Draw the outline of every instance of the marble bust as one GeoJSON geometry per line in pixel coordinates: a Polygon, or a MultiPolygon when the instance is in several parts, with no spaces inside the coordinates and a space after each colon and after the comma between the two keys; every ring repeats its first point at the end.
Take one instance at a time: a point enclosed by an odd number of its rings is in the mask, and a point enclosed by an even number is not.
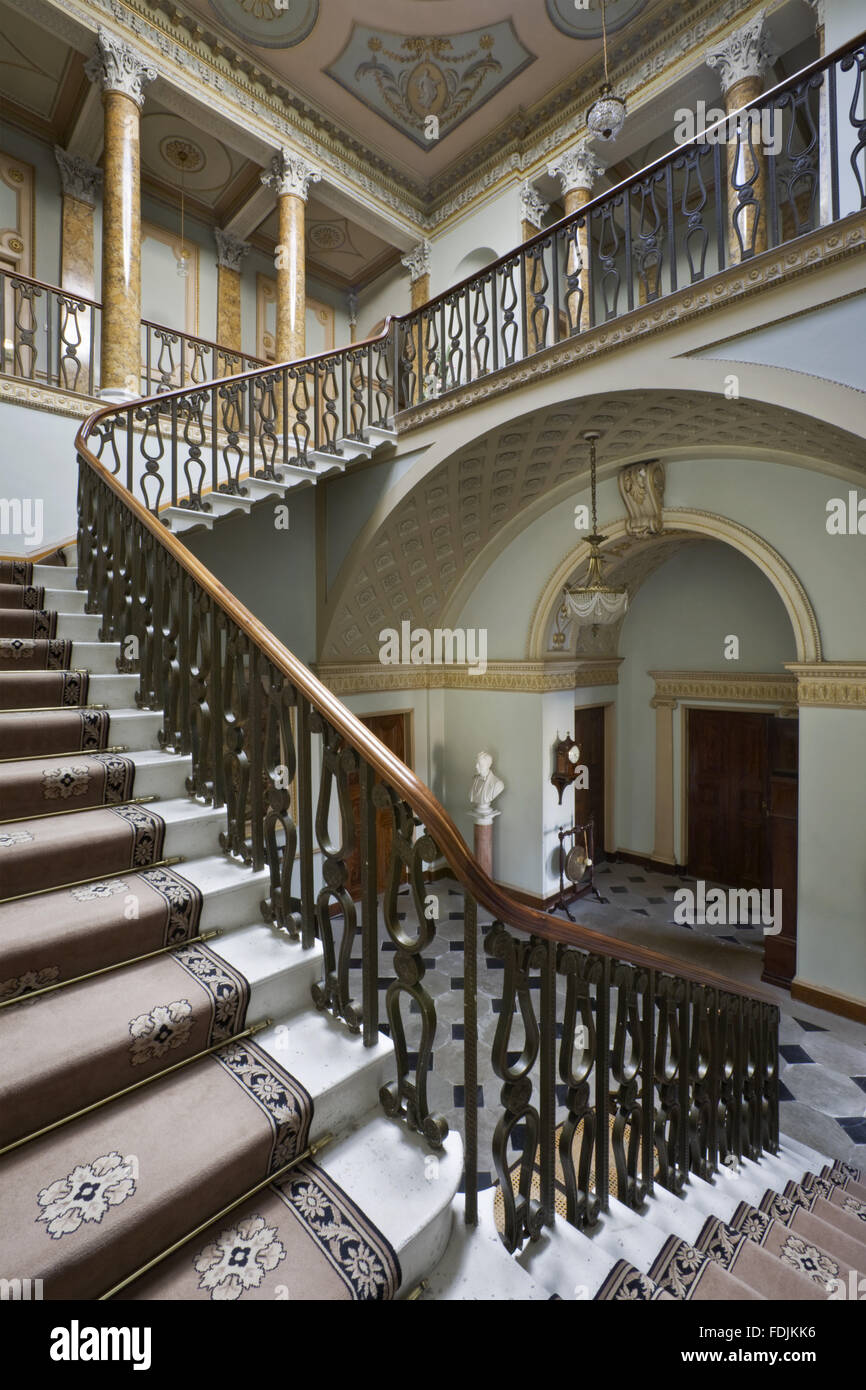
{"type": "Polygon", "coordinates": [[[470,793],[470,800],[477,816],[488,818],[500,813],[491,807],[493,802],[504,789],[504,784],[492,770],[492,758],[489,753],[482,751],[477,756],[475,767],[475,774],[470,793]]]}

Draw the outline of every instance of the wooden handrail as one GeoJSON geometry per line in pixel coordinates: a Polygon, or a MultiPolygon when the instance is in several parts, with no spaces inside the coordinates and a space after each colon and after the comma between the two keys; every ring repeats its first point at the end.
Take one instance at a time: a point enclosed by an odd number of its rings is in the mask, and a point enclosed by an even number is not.
{"type": "Polygon", "coordinates": [[[452,818],[426,785],[369,730],[342,702],[171,533],[105,468],[86,444],[92,429],[104,412],[96,412],[79,428],[75,443],[80,457],[202,589],[364,760],[406,801],[424,825],[458,880],[494,918],[527,933],[685,979],[698,985],[722,990],[728,993],[775,1002],[769,991],[748,987],[658,952],[614,940],[589,928],[563,922],[518,901],[486,874],[469,850],[452,818]]]}

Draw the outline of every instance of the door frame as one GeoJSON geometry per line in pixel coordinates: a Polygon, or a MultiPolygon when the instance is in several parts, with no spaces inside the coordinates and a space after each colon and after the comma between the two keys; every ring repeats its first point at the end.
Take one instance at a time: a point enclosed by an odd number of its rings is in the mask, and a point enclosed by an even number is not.
{"type": "MultiPolygon", "coordinates": [[[[582,704],[575,703],[573,717],[584,710],[599,709],[604,710],[603,725],[604,757],[604,786],[605,800],[601,847],[604,853],[612,857],[616,852],[615,819],[616,750],[615,745],[616,721],[616,700],[590,700],[582,704]]],[[[576,722],[573,727],[576,734],[576,722]]]]}

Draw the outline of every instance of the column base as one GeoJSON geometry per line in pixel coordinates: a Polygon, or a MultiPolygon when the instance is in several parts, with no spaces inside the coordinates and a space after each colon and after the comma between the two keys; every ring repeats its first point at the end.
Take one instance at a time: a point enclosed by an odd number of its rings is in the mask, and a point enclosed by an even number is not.
{"type": "Polygon", "coordinates": [[[123,388],[102,388],[97,393],[99,399],[118,404],[127,404],[142,398],[139,395],[123,388]]]}

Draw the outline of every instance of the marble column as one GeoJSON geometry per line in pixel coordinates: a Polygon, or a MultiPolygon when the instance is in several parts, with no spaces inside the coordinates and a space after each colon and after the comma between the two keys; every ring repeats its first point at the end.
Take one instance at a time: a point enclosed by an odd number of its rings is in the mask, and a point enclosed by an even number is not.
{"type": "MultiPolygon", "coordinates": [[[[431,243],[426,238],[401,257],[401,263],[410,273],[410,312],[419,309],[430,300],[430,267],[431,243]]],[[[440,380],[440,386],[434,386],[431,380],[430,389],[424,388],[424,377],[429,365],[432,371],[435,364],[425,362],[425,328],[423,320],[412,328],[411,341],[412,360],[415,364],[415,386],[412,400],[405,399],[410,393],[408,389],[400,392],[400,409],[436,394],[441,387],[441,378],[444,373],[444,368],[436,373],[440,380]]],[[[410,349],[410,342],[403,342],[402,350],[404,361],[410,349]]]]}
{"type": "Polygon", "coordinates": [[[250,244],[224,230],[215,227],[214,236],[217,247],[217,318],[216,341],[221,346],[240,353],[242,338],[241,305],[241,263],[250,250],[250,244]]]}
{"type": "Polygon", "coordinates": [[[655,833],[652,859],[657,862],[674,865],[676,861],[674,838],[674,713],[677,701],[658,698],[650,701],[656,712],[655,782],[655,833]]]}
{"type": "Polygon", "coordinates": [[[57,145],[54,150],[60,175],[62,194],[60,287],[91,299],[95,297],[94,210],[96,189],[102,184],[102,171],[81,156],[70,154],[57,145]]]}
{"type": "MultiPolygon", "coordinates": [[[[560,181],[564,202],[565,216],[571,216],[591,201],[594,185],[605,169],[590,146],[590,139],[585,137],[548,166],[548,173],[560,181]]],[[[578,228],[576,238],[571,242],[566,269],[568,276],[577,277],[576,284],[583,293],[582,301],[577,288],[565,297],[571,331],[582,330],[589,326],[589,281],[590,247],[588,226],[578,228]]]]}
{"type": "MultiPolygon", "coordinates": [[[[526,243],[541,230],[543,219],[549,208],[533,185],[528,181],[520,187],[520,196],[522,216],[521,223],[521,240],[526,243]]],[[[530,259],[525,268],[525,286],[527,325],[529,338],[528,351],[533,353],[545,345],[538,339],[542,328],[543,315],[533,320],[534,300],[532,290],[533,263],[530,259]]],[[[543,278],[538,270],[539,286],[543,283],[543,278]]],[[[554,341],[555,335],[549,340],[554,341]]]]}
{"type": "Polygon", "coordinates": [[[101,85],[104,114],[104,174],[102,256],[101,396],[120,401],[133,399],[141,395],[141,319],[140,116],[146,83],[156,79],[156,69],[130,47],[99,26],[96,52],[86,65],[87,77],[101,85]]]}
{"type": "Polygon", "coordinates": [[[261,182],[272,189],[277,197],[279,232],[276,261],[277,289],[275,349],[277,363],[285,363],[303,358],[305,353],[305,208],[310,183],[321,180],[322,172],[301,156],[283,148],[272,157],[269,168],[261,177],[261,182]]]}
{"type": "MultiPolygon", "coordinates": [[[[758,119],[751,126],[751,142],[749,138],[749,126],[744,123],[741,138],[732,130],[728,131],[727,156],[728,264],[734,264],[766,250],[768,245],[767,160],[758,119]],[[741,196],[749,199],[737,207],[741,196]]],[[[729,35],[706,54],[705,63],[719,73],[726,112],[728,116],[761,95],[764,89],[764,74],[771,68],[775,55],[766,31],[766,12],[760,11],[744,25],[729,35]]]]}

